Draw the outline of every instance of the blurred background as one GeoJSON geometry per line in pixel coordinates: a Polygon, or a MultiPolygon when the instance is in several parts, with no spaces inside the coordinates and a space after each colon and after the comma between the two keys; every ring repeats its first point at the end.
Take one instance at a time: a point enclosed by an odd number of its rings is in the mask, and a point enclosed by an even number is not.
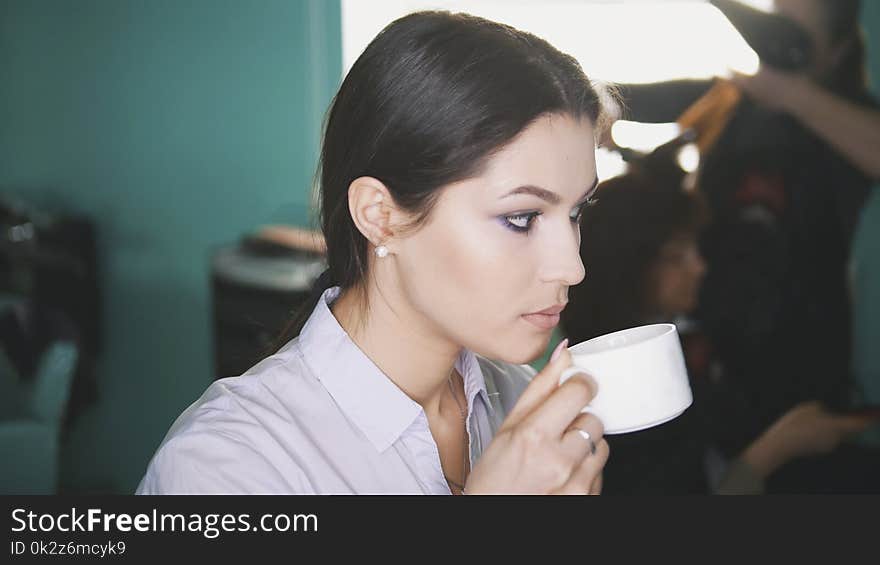
{"type": "MultiPolygon", "coordinates": [[[[0,360],[0,492],[131,493],[172,421],[216,378],[240,373],[259,357],[322,268],[321,256],[298,229],[316,226],[312,187],[323,115],[343,75],[373,36],[388,22],[415,9],[438,8],[469,12],[531,31],[578,58],[588,75],[600,81],[634,83],[724,75],[731,69],[754,73],[759,57],[718,9],[704,1],[474,0],[466,1],[345,0],[0,0],[0,212],[4,234],[0,259],[0,305],[4,358],[0,360]]],[[[875,303],[856,316],[856,369],[880,382],[880,363],[870,344],[880,343],[880,316],[875,303]]],[[[646,151],[678,136],[677,124],[616,123],[615,142],[646,151]]],[[[880,2],[864,2],[861,20],[867,38],[869,70],[875,95],[880,75],[880,2]]],[[[599,179],[616,176],[628,167],[619,152],[599,149],[599,179]]],[[[880,227],[873,226],[858,250],[877,256],[880,227]]],[[[681,153],[682,167],[695,169],[698,156],[681,153]]],[[[767,11],[773,3],[752,0],[744,4],[767,11]]]]}

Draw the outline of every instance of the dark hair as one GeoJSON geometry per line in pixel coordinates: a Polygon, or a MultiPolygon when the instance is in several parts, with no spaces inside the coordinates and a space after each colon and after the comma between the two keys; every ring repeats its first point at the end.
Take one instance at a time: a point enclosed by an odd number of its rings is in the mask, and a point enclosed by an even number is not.
{"type": "Polygon", "coordinates": [[[826,31],[833,47],[845,41],[851,41],[846,51],[829,76],[822,81],[826,87],[837,93],[850,99],[861,99],[867,94],[868,90],[864,36],[860,24],[861,0],[822,0],[819,2],[826,31]]]}
{"type": "Polygon", "coordinates": [[[444,12],[417,12],[401,18],[388,25],[368,46],[349,71],[333,101],[326,122],[319,167],[321,227],[327,244],[328,269],[281,337],[281,342],[298,335],[324,289],[337,284],[347,290],[366,281],[368,243],[350,217],[347,194],[350,185],[357,177],[370,176],[384,183],[397,205],[414,215],[416,225],[428,216],[438,196],[438,187],[478,175],[488,158],[543,114],[562,113],[577,119],[587,118],[599,128],[601,105],[596,91],[575,59],[557,50],[544,40],[511,27],[469,15],[444,12]]]}
{"type": "Polygon", "coordinates": [[[581,226],[581,257],[588,273],[583,282],[569,289],[569,304],[562,314],[562,326],[567,336],[575,343],[614,331],[643,324],[651,309],[650,272],[655,264],[662,246],[676,237],[696,234],[708,219],[708,211],[700,193],[683,189],[684,171],[668,164],[652,163],[648,166],[634,165],[628,173],[602,182],[597,191],[597,203],[585,212],[581,226]]]}

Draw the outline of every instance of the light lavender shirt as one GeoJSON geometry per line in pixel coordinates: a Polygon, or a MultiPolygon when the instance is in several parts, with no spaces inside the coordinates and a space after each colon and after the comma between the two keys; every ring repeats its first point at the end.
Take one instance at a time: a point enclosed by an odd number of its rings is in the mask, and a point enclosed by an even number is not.
{"type": "MultiPolygon", "coordinates": [[[[341,291],[336,286],[325,291],[299,336],[240,376],[217,380],[177,418],[152,459],[136,494],[209,493],[362,494],[451,494],[440,465],[438,450],[422,407],[403,393],[355,344],[338,323],[328,307],[341,291]]],[[[463,348],[454,366],[463,377],[468,406],[467,428],[470,440],[470,459],[472,467],[490,442],[503,419],[535,373],[531,367],[490,361],[463,348]]]]}

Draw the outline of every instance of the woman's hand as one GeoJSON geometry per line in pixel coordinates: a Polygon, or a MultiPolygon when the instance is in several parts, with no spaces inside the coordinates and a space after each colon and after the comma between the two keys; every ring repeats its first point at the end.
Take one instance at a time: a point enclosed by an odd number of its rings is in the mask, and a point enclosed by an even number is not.
{"type": "Polygon", "coordinates": [[[838,447],[841,442],[851,435],[864,431],[872,424],[872,419],[860,416],[835,414],[827,411],[820,403],[813,401],[799,404],[782,416],[773,426],[774,430],[779,437],[780,446],[793,456],[817,455],[831,452],[838,447]]]}
{"type": "Polygon", "coordinates": [[[767,107],[784,112],[793,113],[798,103],[803,97],[808,96],[814,87],[809,78],[802,74],[782,71],[771,67],[761,66],[756,74],[750,75],[734,72],[731,81],[755,101],[767,107]]]}
{"type": "Polygon", "coordinates": [[[746,449],[742,458],[755,470],[765,478],[790,460],[800,457],[829,453],[838,447],[842,441],[854,434],[864,431],[877,421],[863,416],[834,414],[827,411],[819,402],[811,401],[796,405],[782,416],[746,449]]]}
{"type": "Polygon", "coordinates": [[[756,75],[750,76],[735,73],[731,81],[758,102],[780,111],[790,114],[828,143],[866,175],[875,180],[880,178],[880,112],[872,107],[854,103],[825,89],[802,74],[784,72],[763,66],[756,75]]]}
{"type": "Polygon", "coordinates": [[[556,350],[550,362],[532,381],[523,393],[468,478],[466,489],[468,494],[530,493],[535,494],[599,494],[601,487],[601,473],[609,454],[608,443],[602,438],[604,430],[601,421],[592,414],[582,414],[581,410],[591,401],[596,392],[596,384],[586,375],[577,375],[558,386],[562,371],[572,365],[566,339],[556,350]]]}

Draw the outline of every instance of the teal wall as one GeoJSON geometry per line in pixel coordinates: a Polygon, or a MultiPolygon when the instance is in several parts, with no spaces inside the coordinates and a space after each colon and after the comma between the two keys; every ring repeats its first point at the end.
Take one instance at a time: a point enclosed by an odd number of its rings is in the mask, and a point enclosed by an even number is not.
{"type": "Polygon", "coordinates": [[[309,189],[316,159],[320,121],[341,75],[341,29],[339,0],[146,0],[0,0],[0,189],[53,208],[87,214],[96,221],[100,236],[100,274],[104,295],[105,348],[98,368],[101,399],[75,423],[64,455],[62,485],[68,491],[130,492],[135,488],[155,447],[179,412],[202,392],[212,378],[209,267],[211,250],[266,222],[305,223],[309,218],[309,189]]]}
{"type": "MultiPolygon", "coordinates": [[[[861,384],[862,401],[880,403],[880,330],[880,184],[871,195],[863,212],[854,246],[854,315],[855,327],[854,370],[861,384]]],[[[863,4],[863,24],[865,28],[872,85],[875,95],[880,99],[880,2],[865,0],[863,4]]],[[[876,445],[880,445],[880,428],[875,428],[864,438],[876,445]]]]}
{"type": "Polygon", "coordinates": [[[870,76],[874,91],[880,97],[880,3],[875,0],[862,0],[862,22],[865,32],[870,76]]]}

